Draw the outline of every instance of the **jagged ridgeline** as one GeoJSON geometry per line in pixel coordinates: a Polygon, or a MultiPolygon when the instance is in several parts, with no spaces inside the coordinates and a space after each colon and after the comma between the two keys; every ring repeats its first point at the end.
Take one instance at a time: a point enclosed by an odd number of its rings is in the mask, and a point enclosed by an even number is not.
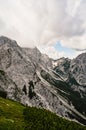
{"type": "Polygon", "coordinates": [[[55,61],[56,60],[50,59],[47,55],[41,54],[41,53],[36,47],[34,48],[23,48],[18,45],[17,42],[6,37],[2,36],[0,38],[0,96],[6,98],[13,100],[28,106],[34,106],[38,108],[45,108],[45,109],[55,113],[60,116],[72,120],[79,122],[85,125],[86,125],[86,70],[85,68],[86,64],[85,59],[86,53],[83,54],[72,60],[63,58],[60,59],[55,61]]]}
{"type": "Polygon", "coordinates": [[[81,125],[74,122],[69,121],[57,116],[54,114],[46,110],[42,109],[38,109],[34,107],[26,107],[16,102],[13,102],[13,101],[1,98],[0,99],[0,130],[30,130],[60,130],[86,130],[86,127],[81,125]]]}

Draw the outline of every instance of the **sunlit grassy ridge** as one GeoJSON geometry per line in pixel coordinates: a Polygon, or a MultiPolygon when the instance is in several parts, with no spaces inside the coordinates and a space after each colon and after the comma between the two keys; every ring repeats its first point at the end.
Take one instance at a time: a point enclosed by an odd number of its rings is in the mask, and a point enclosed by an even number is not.
{"type": "Polygon", "coordinates": [[[86,130],[86,127],[80,125],[74,122],[71,122],[61,118],[52,113],[48,111],[43,109],[39,109],[32,107],[33,108],[29,107],[26,107],[16,102],[9,100],[1,98],[0,99],[0,130],[75,130],[73,129],[78,130],[86,130]]]}

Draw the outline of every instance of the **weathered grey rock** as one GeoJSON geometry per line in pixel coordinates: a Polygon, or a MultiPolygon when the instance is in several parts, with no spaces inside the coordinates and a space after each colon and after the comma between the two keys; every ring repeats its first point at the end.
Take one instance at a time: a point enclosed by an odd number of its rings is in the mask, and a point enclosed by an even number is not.
{"type": "MultiPolygon", "coordinates": [[[[65,98],[64,93],[67,94],[68,94],[68,92],[64,90],[64,91],[57,87],[64,87],[66,83],[64,82],[66,81],[70,87],[70,82],[72,85],[71,86],[72,90],[80,92],[79,93],[84,90],[79,88],[81,87],[80,85],[72,84],[71,82],[71,77],[69,74],[69,72],[73,74],[71,75],[75,78],[76,75],[74,75],[73,70],[71,65],[73,64],[71,60],[62,58],[58,61],[54,61],[57,62],[58,62],[56,67],[55,70],[57,70],[58,68],[59,74],[59,75],[54,73],[56,72],[52,70],[52,59],[51,59],[46,55],[41,54],[41,52],[36,48],[22,48],[17,45],[16,41],[10,39],[3,36],[1,37],[0,38],[0,88],[4,90],[3,91],[7,93],[7,98],[9,98],[22,103],[25,105],[34,106],[44,108],[56,113],[57,114],[61,115],[61,116],[70,118],[71,116],[69,115],[72,115],[72,118],[75,118],[75,115],[79,116],[80,119],[84,119],[84,117],[74,109],[74,104],[72,104],[72,103],[69,99],[65,98]],[[70,102],[71,102],[71,106],[70,107],[70,102]],[[25,85],[25,89],[23,89],[24,87],[25,85]],[[62,91],[63,95],[61,93],[62,91]],[[32,88],[31,86],[32,83],[32,88]]],[[[81,96],[83,97],[83,95],[81,92],[81,96]]]]}
{"type": "Polygon", "coordinates": [[[71,72],[77,81],[80,85],[86,85],[86,53],[82,53],[84,54],[81,54],[77,57],[71,61],[71,65],[70,68],[71,72]]]}

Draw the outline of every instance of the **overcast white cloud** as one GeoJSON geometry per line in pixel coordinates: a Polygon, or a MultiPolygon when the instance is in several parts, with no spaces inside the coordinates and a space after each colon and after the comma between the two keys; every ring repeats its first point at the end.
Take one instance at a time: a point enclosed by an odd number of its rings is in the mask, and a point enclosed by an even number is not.
{"type": "Polygon", "coordinates": [[[76,49],[86,49],[86,12],[86,0],[0,0],[0,35],[5,35],[14,39],[17,40],[20,45],[23,46],[29,47],[34,46],[38,46],[42,52],[49,54],[49,56],[53,57],[57,57],[64,56],[66,52],[56,52],[56,50],[54,47],[54,45],[56,41],[60,41],[62,45],[63,46],[76,49]]]}
{"type": "Polygon", "coordinates": [[[55,59],[60,58],[64,56],[65,57],[67,57],[66,53],[64,51],[60,51],[62,52],[56,50],[54,47],[55,46],[50,46],[46,45],[48,46],[42,45],[40,46],[38,46],[38,48],[41,52],[45,54],[46,53],[47,55],[48,53],[50,57],[55,59]]]}

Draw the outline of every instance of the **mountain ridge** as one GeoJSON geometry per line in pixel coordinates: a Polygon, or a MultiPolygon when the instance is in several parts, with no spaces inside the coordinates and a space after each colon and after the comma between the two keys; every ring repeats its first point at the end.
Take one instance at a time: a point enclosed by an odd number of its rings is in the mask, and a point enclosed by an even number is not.
{"type": "Polygon", "coordinates": [[[83,84],[81,87],[80,85],[77,81],[73,74],[69,73],[71,64],[71,60],[67,59],[61,59],[62,61],[53,69],[52,59],[51,59],[47,56],[43,54],[36,48],[31,49],[29,48],[22,48],[18,45],[14,45],[14,40],[4,37],[0,37],[0,44],[1,42],[0,49],[0,70],[4,73],[1,73],[2,78],[0,81],[0,88],[7,93],[7,98],[8,98],[21,103],[25,105],[31,106],[35,106],[39,108],[44,108],[56,113],[56,114],[66,118],[73,119],[77,120],[78,121],[83,124],[85,124],[86,120],[85,109],[85,90],[81,91],[80,88],[83,88],[83,84]],[[84,102],[83,103],[84,108],[82,110],[79,106],[77,98],[84,102]],[[58,70],[60,71],[58,73],[57,69],[58,70]],[[81,109],[79,111],[78,107],[79,108],[81,109]],[[76,89],[77,91],[73,90],[76,89]],[[12,45],[13,42],[13,47],[12,45]],[[5,79],[7,80],[2,80],[5,79]],[[76,104],[77,101],[77,106],[76,104]]]}

